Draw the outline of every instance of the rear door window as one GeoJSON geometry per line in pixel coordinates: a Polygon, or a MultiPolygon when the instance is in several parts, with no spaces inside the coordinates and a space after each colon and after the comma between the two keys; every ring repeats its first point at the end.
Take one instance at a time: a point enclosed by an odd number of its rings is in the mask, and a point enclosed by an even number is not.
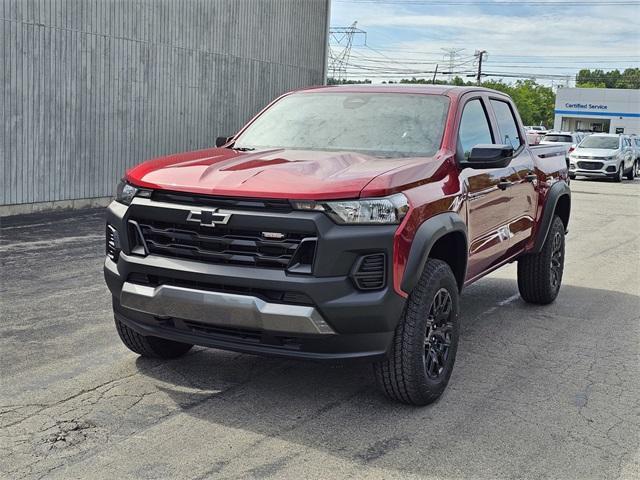
{"type": "Polygon", "coordinates": [[[522,142],[516,120],[509,104],[506,102],[494,99],[491,99],[491,104],[493,108],[501,135],[500,143],[507,145],[511,145],[515,150],[519,148],[522,142]]]}
{"type": "Polygon", "coordinates": [[[543,139],[543,141],[549,142],[560,143],[572,143],[573,140],[571,136],[565,135],[546,135],[543,139]]]}

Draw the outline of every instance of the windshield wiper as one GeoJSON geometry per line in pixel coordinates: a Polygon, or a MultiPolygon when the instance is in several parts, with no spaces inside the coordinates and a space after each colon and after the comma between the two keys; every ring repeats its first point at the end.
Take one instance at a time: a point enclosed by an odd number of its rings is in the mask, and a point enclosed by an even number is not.
{"type": "Polygon", "coordinates": [[[230,149],[237,151],[243,152],[248,151],[253,151],[256,149],[252,147],[230,147],[230,149]]]}

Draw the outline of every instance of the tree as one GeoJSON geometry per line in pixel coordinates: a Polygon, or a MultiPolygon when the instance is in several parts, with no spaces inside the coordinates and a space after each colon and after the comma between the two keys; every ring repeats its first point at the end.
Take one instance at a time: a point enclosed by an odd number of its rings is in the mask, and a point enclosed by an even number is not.
{"type": "Polygon", "coordinates": [[[581,69],[576,77],[576,86],[582,88],[609,88],[632,89],[640,89],[640,68],[628,68],[621,72],[617,69],[606,72],[600,69],[596,69],[592,71],[589,69],[581,69]]]}

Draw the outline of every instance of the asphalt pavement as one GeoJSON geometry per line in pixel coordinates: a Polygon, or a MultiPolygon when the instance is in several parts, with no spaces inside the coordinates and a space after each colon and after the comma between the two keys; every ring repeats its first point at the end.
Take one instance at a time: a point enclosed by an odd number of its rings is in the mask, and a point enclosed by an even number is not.
{"type": "Polygon", "coordinates": [[[617,184],[599,181],[572,181],[573,205],[563,286],[556,303],[543,307],[526,305],[518,296],[515,265],[507,266],[464,290],[461,302],[462,329],[457,361],[448,389],[437,403],[422,409],[395,404],[382,397],[374,387],[369,365],[361,363],[325,364],[269,358],[198,348],[182,359],[163,362],[138,358],[120,343],[113,324],[109,293],[103,281],[104,229],[101,209],[3,218],[0,227],[0,478],[138,478],[148,478],[435,479],[592,479],[640,479],[640,181],[617,184]]]}

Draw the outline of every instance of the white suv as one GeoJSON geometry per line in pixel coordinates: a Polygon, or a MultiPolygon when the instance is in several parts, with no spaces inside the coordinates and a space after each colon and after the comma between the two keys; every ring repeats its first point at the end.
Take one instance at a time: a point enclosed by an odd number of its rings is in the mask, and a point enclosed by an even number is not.
{"type": "Polygon", "coordinates": [[[631,181],[635,175],[635,159],[630,137],[616,134],[594,134],[585,138],[570,154],[570,163],[569,174],[571,179],[577,176],[609,178],[621,182],[625,174],[631,181]]]}

